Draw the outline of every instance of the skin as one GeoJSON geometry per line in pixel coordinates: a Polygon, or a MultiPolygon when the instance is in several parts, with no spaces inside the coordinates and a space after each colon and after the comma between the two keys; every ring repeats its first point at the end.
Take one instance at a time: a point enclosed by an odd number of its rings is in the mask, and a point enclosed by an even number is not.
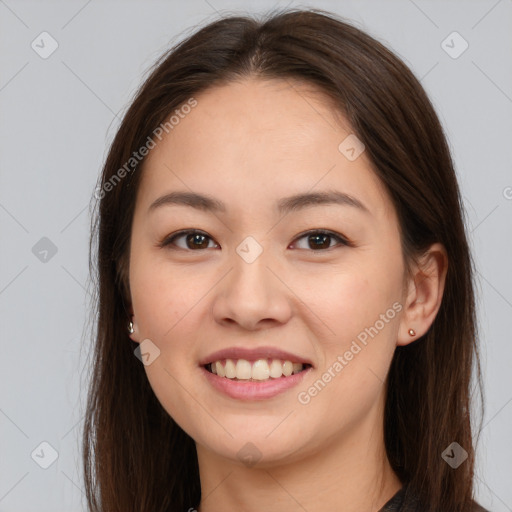
{"type": "Polygon", "coordinates": [[[431,246],[409,280],[405,276],[396,214],[387,192],[374,173],[365,152],[351,162],[337,148],[352,130],[340,115],[335,118],[328,99],[310,87],[294,82],[250,78],[210,89],[196,97],[198,104],[147,156],[137,199],[132,231],[129,276],[134,327],[133,341],[151,340],[161,353],[145,370],[153,390],[166,411],[196,442],[203,498],[198,511],[242,510],[248,512],[294,510],[378,511],[402,486],[390,466],[384,450],[383,421],[386,377],[396,346],[410,343],[428,330],[441,304],[447,265],[446,252],[441,244],[431,246]],[[201,358],[225,347],[272,345],[310,359],[315,367],[300,385],[262,402],[235,400],[219,393],[206,381],[198,365],[201,358]],[[397,302],[402,307],[307,405],[298,402],[297,394],[311,387],[364,330],[372,325],[397,302]],[[346,205],[316,205],[281,216],[275,209],[275,201],[296,193],[321,191],[331,188],[351,195],[368,207],[369,213],[346,205]],[[148,211],[155,199],[176,190],[206,194],[226,203],[226,212],[208,212],[181,205],[167,205],[148,211]],[[328,229],[352,241],[352,248],[331,237],[320,250],[301,233],[311,229],[328,229]],[[168,235],[182,229],[200,229],[210,237],[187,244],[186,235],[174,240],[175,248],[158,246],[168,235]],[[250,265],[235,250],[248,235],[254,237],[264,250],[250,265]],[[236,454],[248,441],[258,448],[261,458],[249,468],[236,454]]]}

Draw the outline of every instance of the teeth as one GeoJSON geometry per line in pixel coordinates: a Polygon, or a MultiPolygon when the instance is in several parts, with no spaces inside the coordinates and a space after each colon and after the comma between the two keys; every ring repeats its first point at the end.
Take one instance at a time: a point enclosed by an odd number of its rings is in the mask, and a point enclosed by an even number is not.
{"type": "Polygon", "coordinates": [[[236,378],[241,379],[245,379],[247,380],[251,378],[251,364],[248,360],[239,359],[236,363],[236,378]]]}
{"type": "Polygon", "coordinates": [[[237,373],[235,364],[231,359],[227,359],[225,365],[225,376],[228,378],[235,378],[237,373]]]}
{"type": "Polygon", "coordinates": [[[223,366],[221,362],[219,361],[218,360],[215,364],[216,368],[216,373],[221,377],[225,377],[225,371],[223,366]]]}
{"type": "MultiPolygon", "coordinates": [[[[253,379],[258,380],[268,380],[270,375],[270,371],[268,363],[266,360],[258,360],[253,363],[252,369],[252,373],[251,375],[253,379]]],[[[239,364],[240,360],[236,363],[239,364]]]]}
{"type": "Polygon", "coordinates": [[[273,378],[277,378],[281,377],[282,373],[282,365],[280,361],[278,360],[272,360],[270,367],[270,376],[273,378]]]}
{"type": "Polygon", "coordinates": [[[251,363],[250,361],[243,359],[234,360],[230,359],[226,359],[224,365],[221,360],[213,362],[210,366],[212,373],[216,374],[221,377],[242,380],[254,380],[261,381],[278,378],[298,373],[303,370],[303,363],[293,363],[287,360],[283,361],[276,359],[260,359],[251,363]]]}

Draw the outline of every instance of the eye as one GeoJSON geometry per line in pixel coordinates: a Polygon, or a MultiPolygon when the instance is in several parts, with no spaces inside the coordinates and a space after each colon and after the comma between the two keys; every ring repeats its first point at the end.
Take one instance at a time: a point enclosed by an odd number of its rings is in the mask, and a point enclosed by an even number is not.
{"type": "MultiPolygon", "coordinates": [[[[165,238],[159,245],[161,247],[168,247],[172,249],[177,248],[185,250],[199,250],[211,248],[208,243],[213,240],[209,235],[199,230],[183,230],[165,238]],[[177,245],[176,240],[184,239],[185,246],[177,245]]],[[[338,233],[327,230],[310,230],[296,238],[292,245],[296,245],[296,241],[306,238],[310,247],[298,247],[301,249],[311,250],[317,252],[332,248],[331,242],[334,240],[339,243],[336,245],[352,246],[351,242],[338,233]]],[[[214,243],[214,247],[218,247],[218,244],[214,243]]]]}
{"type": "Polygon", "coordinates": [[[184,230],[165,238],[159,245],[162,247],[166,247],[174,245],[180,249],[189,250],[208,249],[208,240],[214,241],[205,233],[198,230],[184,230]],[[175,241],[180,239],[185,238],[185,247],[177,245],[175,241]]]}
{"type": "Polygon", "coordinates": [[[338,245],[351,246],[351,243],[345,238],[339,234],[328,230],[311,230],[303,234],[294,240],[299,240],[304,238],[308,239],[306,243],[310,245],[310,247],[306,247],[301,249],[312,250],[318,253],[320,249],[321,250],[332,248],[331,244],[330,244],[333,239],[338,241],[338,245]]]}

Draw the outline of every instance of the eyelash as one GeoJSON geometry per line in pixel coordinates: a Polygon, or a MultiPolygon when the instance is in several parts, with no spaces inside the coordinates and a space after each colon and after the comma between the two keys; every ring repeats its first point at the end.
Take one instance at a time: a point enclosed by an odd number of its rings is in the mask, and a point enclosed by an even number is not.
{"type": "MultiPolygon", "coordinates": [[[[323,249],[316,250],[312,249],[301,249],[303,250],[307,250],[311,252],[324,252],[337,247],[344,246],[353,247],[352,242],[338,233],[329,230],[319,229],[314,230],[310,230],[303,233],[296,237],[292,243],[303,238],[313,235],[323,235],[328,236],[337,240],[338,244],[334,246],[323,249]]],[[[184,249],[180,247],[173,246],[175,240],[189,234],[197,234],[202,235],[213,241],[213,239],[206,233],[200,230],[195,230],[191,229],[189,230],[183,230],[166,237],[157,245],[161,248],[167,248],[173,250],[180,250],[192,252],[204,250],[206,249],[184,249]]]]}

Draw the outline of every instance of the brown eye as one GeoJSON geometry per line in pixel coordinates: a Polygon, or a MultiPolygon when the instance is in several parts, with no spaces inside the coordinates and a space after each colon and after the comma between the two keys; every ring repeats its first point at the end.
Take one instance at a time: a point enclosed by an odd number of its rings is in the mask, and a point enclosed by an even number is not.
{"type": "Polygon", "coordinates": [[[314,231],[310,231],[301,235],[295,240],[307,239],[307,243],[308,247],[302,247],[302,249],[310,250],[315,251],[321,250],[325,250],[336,246],[337,245],[330,245],[333,240],[338,242],[337,246],[338,245],[344,245],[348,246],[350,244],[345,238],[338,234],[333,232],[320,230],[316,230],[314,231]]]}
{"type": "Polygon", "coordinates": [[[190,230],[186,231],[182,231],[167,238],[159,245],[163,247],[175,248],[171,246],[175,246],[180,249],[189,250],[196,250],[207,249],[210,241],[214,241],[207,234],[196,230],[190,230]],[[185,239],[185,246],[175,243],[180,239],[185,239]]]}
{"type": "MultiPolygon", "coordinates": [[[[202,250],[210,248],[218,247],[211,237],[202,231],[194,230],[184,230],[168,237],[160,243],[160,247],[166,247],[170,249],[197,250],[202,250]],[[179,245],[176,241],[184,238],[184,245],[179,245]],[[209,246],[210,241],[214,243],[213,247],[209,246]]],[[[295,240],[307,239],[307,247],[299,247],[297,248],[318,252],[332,248],[340,245],[351,246],[351,244],[346,238],[335,232],[320,230],[312,230],[301,235],[295,240]],[[333,241],[338,243],[332,244],[333,241]]],[[[297,245],[296,241],[293,245],[297,245]]]]}

